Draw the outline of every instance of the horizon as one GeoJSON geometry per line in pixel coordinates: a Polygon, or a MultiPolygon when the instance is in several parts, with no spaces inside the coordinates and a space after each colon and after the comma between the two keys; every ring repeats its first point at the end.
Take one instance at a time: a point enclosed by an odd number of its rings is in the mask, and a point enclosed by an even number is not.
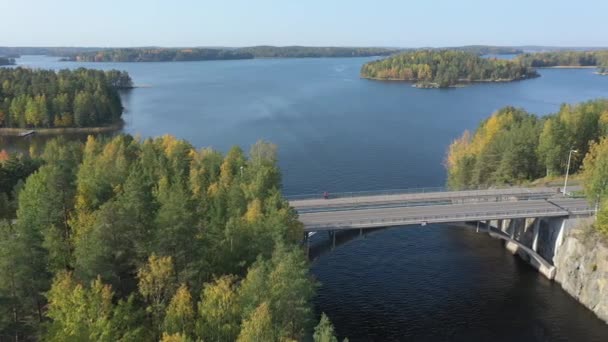
{"type": "Polygon", "coordinates": [[[213,49],[236,49],[258,47],[274,47],[278,48],[297,47],[326,48],[374,48],[397,49],[444,49],[470,47],[493,47],[516,48],[533,48],[582,49],[608,49],[608,45],[556,45],[536,44],[514,45],[478,44],[452,45],[448,46],[437,45],[435,46],[388,46],[366,45],[304,45],[294,44],[282,45],[260,44],[252,44],[254,45],[231,46],[227,45],[221,46],[215,45],[211,46],[199,45],[193,45],[189,46],[183,45],[178,46],[156,45],[146,45],[116,46],[112,45],[106,46],[82,45],[0,45],[0,48],[64,48],[119,49],[144,49],[148,48],[167,49],[186,49],[190,48],[213,49]]]}
{"type": "Polygon", "coordinates": [[[490,6],[482,0],[472,0],[462,3],[440,0],[413,3],[394,0],[386,0],[372,4],[359,0],[339,0],[329,3],[318,0],[312,0],[304,4],[267,0],[261,0],[254,3],[243,0],[235,0],[229,3],[202,2],[191,0],[183,0],[176,4],[153,1],[136,0],[127,2],[112,0],[101,3],[83,4],[75,0],[59,0],[52,3],[42,0],[3,3],[3,12],[9,14],[0,23],[0,31],[7,33],[0,37],[0,46],[15,47],[160,47],[172,48],[187,47],[247,47],[265,45],[271,46],[348,47],[393,47],[397,48],[446,47],[477,45],[505,46],[596,47],[608,45],[602,31],[595,29],[608,9],[608,3],[597,0],[582,0],[576,4],[577,8],[594,10],[585,12],[584,20],[572,17],[572,3],[543,0],[532,2],[517,0],[504,4],[490,6]]]}

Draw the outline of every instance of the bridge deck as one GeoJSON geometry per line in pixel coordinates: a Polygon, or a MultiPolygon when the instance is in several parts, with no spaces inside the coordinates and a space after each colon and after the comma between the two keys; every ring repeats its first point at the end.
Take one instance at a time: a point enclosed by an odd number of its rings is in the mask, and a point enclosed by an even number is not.
{"type": "Polygon", "coordinates": [[[305,224],[305,231],[313,231],[333,229],[372,228],[391,226],[430,223],[448,223],[470,221],[517,218],[546,217],[555,217],[577,215],[588,215],[593,213],[586,200],[582,199],[561,197],[548,200],[544,199],[513,201],[480,202],[456,204],[445,204],[421,206],[402,206],[337,210],[322,210],[311,212],[301,212],[298,219],[305,224]]]}
{"type": "Polygon", "coordinates": [[[547,198],[557,194],[557,188],[540,187],[538,188],[513,188],[481,190],[449,191],[437,191],[394,194],[381,194],[367,196],[355,193],[351,196],[337,195],[342,197],[324,199],[319,196],[318,198],[298,199],[290,201],[290,205],[300,212],[309,211],[313,211],[324,208],[342,208],[372,206],[387,205],[403,203],[437,202],[448,201],[464,201],[472,199],[510,199],[547,198]]]}

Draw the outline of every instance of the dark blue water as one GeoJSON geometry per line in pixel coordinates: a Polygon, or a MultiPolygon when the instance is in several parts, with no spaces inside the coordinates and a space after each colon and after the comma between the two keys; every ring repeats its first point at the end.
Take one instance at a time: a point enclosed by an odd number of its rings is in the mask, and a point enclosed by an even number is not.
{"type": "MultiPolygon", "coordinates": [[[[339,59],[276,59],[232,61],[168,63],[61,63],[51,58],[26,56],[17,62],[31,67],[54,68],[88,67],[127,70],[140,87],[124,95],[126,132],[146,137],[168,134],[187,139],[197,146],[212,146],[224,151],[235,144],[247,147],[259,139],[270,140],[279,146],[285,193],[292,194],[440,186],[446,181],[442,164],[448,144],[466,129],[474,129],[480,121],[502,106],[514,105],[542,115],[556,111],[563,102],[571,103],[608,96],[608,78],[595,75],[590,69],[564,70],[543,69],[540,78],[506,84],[480,84],[464,88],[440,90],[411,88],[407,83],[385,83],[359,79],[360,66],[369,58],[339,59]]],[[[341,336],[348,336],[351,341],[385,341],[408,340],[443,341],[608,341],[608,326],[571,298],[557,285],[547,281],[502,248],[499,242],[461,228],[445,226],[431,226],[424,228],[393,228],[351,241],[315,259],[311,273],[323,284],[315,303],[318,310],[329,314],[341,336]]],[[[24,146],[41,139],[35,136],[32,141],[3,138],[0,142],[4,147],[24,146]]]]}

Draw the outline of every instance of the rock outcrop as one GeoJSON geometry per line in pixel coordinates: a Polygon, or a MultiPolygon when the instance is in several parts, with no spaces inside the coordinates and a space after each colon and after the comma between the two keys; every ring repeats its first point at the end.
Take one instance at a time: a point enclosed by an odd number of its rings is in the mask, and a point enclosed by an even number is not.
{"type": "Polygon", "coordinates": [[[568,231],[564,234],[563,242],[554,258],[554,263],[557,269],[555,280],[561,284],[562,288],[584,305],[590,309],[599,317],[608,322],[608,239],[592,229],[590,222],[586,222],[575,228],[568,231]]]}

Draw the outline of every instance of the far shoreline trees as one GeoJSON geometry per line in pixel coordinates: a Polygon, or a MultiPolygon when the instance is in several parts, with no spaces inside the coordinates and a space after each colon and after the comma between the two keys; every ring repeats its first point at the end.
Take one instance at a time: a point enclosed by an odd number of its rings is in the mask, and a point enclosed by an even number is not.
{"type": "Polygon", "coordinates": [[[550,52],[528,53],[520,55],[515,59],[526,66],[535,67],[588,67],[595,66],[604,70],[608,68],[608,50],[600,50],[596,51],[560,51],[550,52]]]}
{"type": "Polygon", "coordinates": [[[316,47],[294,46],[279,47],[271,46],[254,46],[241,48],[166,48],[126,48],[106,49],[89,52],[83,52],[65,57],[63,61],[94,62],[166,62],[189,61],[228,60],[263,58],[303,58],[326,57],[357,57],[384,56],[399,51],[398,49],[380,48],[336,47],[316,47]]]}

